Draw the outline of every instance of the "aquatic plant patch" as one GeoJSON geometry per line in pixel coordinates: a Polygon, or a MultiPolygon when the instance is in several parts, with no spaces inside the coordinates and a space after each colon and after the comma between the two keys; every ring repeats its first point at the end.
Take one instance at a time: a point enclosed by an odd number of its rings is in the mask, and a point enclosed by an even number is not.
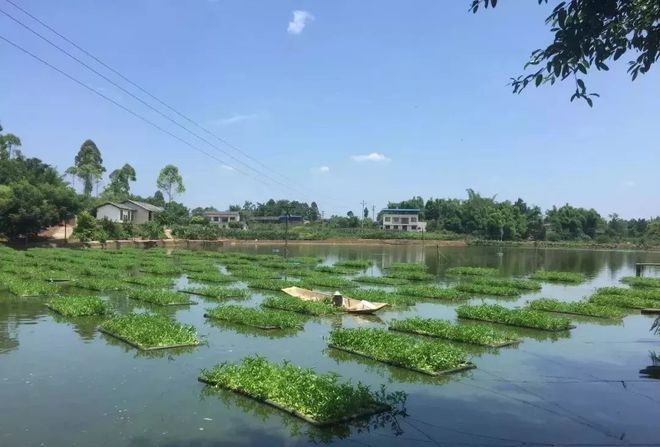
{"type": "Polygon", "coordinates": [[[399,287],[395,292],[400,295],[427,298],[453,300],[461,300],[470,298],[468,294],[456,288],[452,287],[447,288],[429,285],[413,285],[409,286],[405,286],[399,287]]]}
{"type": "Polygon", "coordinates": [[[372,289],[361,288],[357,289],[354,289],[349,292],[349,297],[362,300],[388,303],[392,306],[409,306],[414,304],[418,301],[414,297],[403,295],[396,292],[390,292],[378,289],[372,289]]]}
{"type": "Polygon", "coordinates": [[[521,290],[516,288],[503,286],[498,286],[486,284],[482,284],[473,282],[465,282],[457,285],[456,289],[469,294],[497,296],[517,296],[521,294],[521,290]]]}
{"type": "Polygon", "coordinates": [[[133,288],[128,291],[128,297],[132,299],[163,306],[189,305],[194,303],[185,296],[175,291],[158,288],[133,288]]]}
{"type": "Polygon", "coordinates": [[[400,285],[409,284],[409,280],[401,278],[397,278],[382,276],[369,276],[363,275],[352,278],[353,281],[363,283],[381,285],[395,286],[400,285]]]}
{"type": "Polygon", "coordinates": [[[336,262],[334,266],[338,267],[342,267],[354,269],[365,269],[371,266],[373,262],[369,260],[359,259],[357,260],[344,260],[336,262]]]}
{"type": "Polygon", "coordinates": [[[517,289],[523,291],[530,291],[541,290],[542,286],[540,282],[528,279],[512,278],[481,277],[477,277],[470,281],[475,284],[485,285],[513,289],[517,289]]]}
{"type": "Polygon", "coordinates": [[[322,266],[318,266],[313,269],[312,272],[326,273],[331,274],[340,275],[351,274],[355,273],[355,269],[351,268],[336,266],[332,266],[324,265],[322,266]]]}
{"type": "Polygon", "coordinates": [[[127,290],[132,287],[128,284],[118,279],[89,277],[90,278],[79,278],[75,283],[76,287],[90,290],[101,291],[110,291],[127,290]]]}
{"type": "Polygon", "coordinates": [[[487,325],[475,324],[457,324],[444,320],[417,317],[413,317],[402,320],[392,320],[389,324],[389,329],[391,330],[435,337],[448,340],[484,346],[491,347],[501,347],[519,343],[520,341],[503,332],[497,330],[487,325]]]}
{"type": "Polygon", "coordinates": [[[254,279],[247,281],[248,287],[255,289],[267,290],[280,291],[285,288],[300,284],[301,283],[292,281],[279,279],[254,279]]]}
{"type": "Polygon", "coordinates": [[[494,268],[481,267],[467,266],[463,266],[457,267],[450,268],[446,270],[446,274],[451,275],[457,275],[480,276],[492,276],[498,274],[498,270],[494,268]]]}
{"type": "Polygon", "coordinates": [[[393,270],[388,272],[387,277],[391,278],[395,278],[408,280],[413,281],[429,281],[435,279],[435,276],[429,273],[418,271],[397,270],[393,270]]]}
{"type": "Polygon", "coordinates": [[[172,265],[152,265],[150,266],[146,266],[139,269],[141,272],[156,275],[167,275],[172,276],[181,274],[181,269],[172,265]]]}
{"type": "Polygon", "coordinates": [[[283,295],[267,297],[262,304],[263,307],[317,316],[331,315],[342,311],[330,303],[330,301],[307,301],[294,297],[283,295]]]}
{"type": "Polygon", "coordinates": [[[205,315],[208,318],[224,321],[232,323],[245,325],[262,329],[281,329],[302,328],[304,323],[304,318],[296,314],[289,312],[252,308],[234,305],[223,305],[207,311],[205,315]]]}
{"type": "Polygon", "coordinates": [[[548,298],[531,301],[528,306],[531,309],[535,310],[559,313],[579,315],[601,318],[618,319],[623,318],[625,314],[620,307],[609,305],[601,305],[586,301],[568,302],[564,302],[554,299],[546,299],[548,298]]]}
{"type": "Polygon", "coordinates": [[[660,307],[657,300],[634,296],[629,295],[596,293],[589,298],[588,301],[595,304],[603,306],[611,306],[630,309],[656,308],[660,307]]]}
{"type": "Polygon", "coordinates": [[[285,361],[279,365],[259,356],[245,357],[239,364],[222,363],[210,369],[202,370],[199,380],[212,386],[232,390],[268,404],[316,425],[328,425],[348,421],[355,418],[389,410],[391,408],[366,386],[359,383],[354,386],[349,382],[342,381],[339,375],[334,373],[318,374],[311,369],[300,367],[285,361]]]}
{"type": "Polygon", "coordinates": [[[60,296],[50,299],[45,305],[56,312],[68,317],[95,316],[108,315],[111,311],[110,306],[98,296],[60,296]]]}
{"type": "Polygon", "coordinates": [[[383,329],[369,328],[343,329],[332,330],[329,335],[329,346],[374,359],[386,363],[431,375],[439,375],[474,368],[473,364],[468,361],[466,352],[458,347],[434,341],[429,341],[392,333],[383,329]]]}
{"type": "Polygon", "coordinates": [[[199,272],[189,273],[185,276],[190,280],[201,282],[228,283],[238,281],[235,277],[223,274],[218,271],[213,272],[207,271],[205,272],[199,272]]]}
{"type": "Polygon", "coordinates": [[[392,263],[387,269],[391,271],[397,271],[418,272],[427,272],[427,267],[425,264],[411,263],[392,263]]]}
{"type": "Polygon", "coordinates": [[[621,282],[625,283],[632,287],[639,288],[660,288],[660,278],[648,277],[641,277],[629,276],[621,279],[621,282]]]}
{"type": "Polygon", "coordinates": [[[229,268],[228,266],[228,270],[232,276],[242,279],[275,279],[280,277],[280,274],[271,270],[260,268],[229,268]]]}
{"type": "Polygon", "coordinates": [[[250,291],[246,289],[214,286],[208,286],[204,287],[187,287],[178,291],[180,292],[202,296],[215,299],[236,298],[245,298],[250,295],[250,291]]]}
{"type": "Polygon", "coordinates": [[[561,317],[551,316],[543,312],[527,309],[511,309],[495,304],[491,305],[485,304],[480,305],[463,305],[458,307],[456,311],[459,318],[477,320],[535,329],[550,331],[561,331],[573,328],[569,319],[561,317]]]}
{"type": "Polygon", "coordinates": [[[155,288],[169,288],[173,287],[175,282],[173,278],[162,276],[136,276],[134,277],[129,277],[124,280],[125,282],[138,285],[155,288]]]}
{"type": "Polygon", "coordinates": [[[5,287],[13,294],[20,297],[32,297],[50,295],[58,291],[58,286],[54,283],[50,283],[37,279],[21,279],[14,277],[5,281],[5,287]]]}
{"type": "Polygon", "coordinates": [[[530,277],[531,279],[540,281],[555,282],[578,284],[584,282],[587,278],[585,274],[578,272],[570,272],[552,271],[540,270],[533,273],[530,277]]]}
{"type": "Polygon", "coordinates": [[[338,289],[356,287],[350,280],[343,278],[335,276],[324,274],[314,274],[305,276],[302,281],[302,287],[315,286],[325,287],[329,288],[338,289]]]}
{"type": "Polygon", "coordinates": [[[190,325],[184,325],[174,321],[167,317],[162,315],[130,313],[112,318],[101,323],[100,330],[133,346],[143,350],[150,350],[163,349],[187,346],[194,346],[200,343],[194,327],[190,325]]]}
{"type": "Polygon", "coordinates": [[[649,288],[649,289],[630,288],[616,287],[606,287],[597,289],[597,294],[616,295],[622,295],[647,299],[654,300],[660,300],[660,289],[649,288]]]}

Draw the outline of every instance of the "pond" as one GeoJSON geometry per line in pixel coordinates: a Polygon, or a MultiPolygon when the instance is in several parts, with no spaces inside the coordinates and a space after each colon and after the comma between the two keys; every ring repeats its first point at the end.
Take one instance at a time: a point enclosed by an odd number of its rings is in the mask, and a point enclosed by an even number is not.
{"type": "MultiPolygon", "coordinates": [[[[40,298],[17,298],[0,291],[0,446],[107,446],[118,447],[183,446],[302,445],[324,443],[343,445],[489,445],[617,445],[655,443],[660,437],[660,382],[639,373],[652,363],[651,352],[660,352],[660,338],[649,331],[654,318],[636,313],[616,322],[591,319],[575,319],[577,328],[566,334],[509,328],[523,339],[521,345],[495,350],[470,348],[477,369],[437,379],[326,348],[325,336],[335,327],[378,327],[392,319],[411,315],[455,319],[455,304],[429,300],[403,310],[386,310],[373,317],[350,316],[308,319],[303,330],[269,334],[232,325],[208,322],[202,314],[217,302],[194,296],[197,305],[156,309],[194,327],[207,343],[199,347],[144,353],[98,332],[96,318],[65,318],[54,315],[40,298]],[[279,411],[230,392],[210,390],[196,380],[200,370],[224,361],[234,362],[255,353],[276,361],[283,359],[324,372],[332,370],[351,380],[406,393],[405,414],[393,419],[372,419],[370,426],[318,429],[279,411]]],[[[505,248],[500,255],[495,247],[349,246],[307,245],[288,248],[291,256],[320,256],[326,265],[342,259],[368,258],[375,262],[366,272],[373,274],[395,262],[424,262],[440,284],[451,284],[453,279],[443,274],[448,267],[464,265],[494,267],[506,275],[525,275],[539,269],[584,272],[589,280],[579,285],[543,284],[543,290],[512,298],[473,298],[470,302],[495,302],[514,308],[533,298],[547,297],[578,301],[599,287],[619,284],[619,278],[635,274],[635,262],[660,262],[660,253],[611,251],[505,248]]],[[[145,305],[112,292],[107,298],[120,311],[145,309],[145,305]]],[[[257,246],[231,249],[272,255],[275,247],[257,246]]],[[[265,296],[255,292],[244,304],[257,306],[265,296]]]]}

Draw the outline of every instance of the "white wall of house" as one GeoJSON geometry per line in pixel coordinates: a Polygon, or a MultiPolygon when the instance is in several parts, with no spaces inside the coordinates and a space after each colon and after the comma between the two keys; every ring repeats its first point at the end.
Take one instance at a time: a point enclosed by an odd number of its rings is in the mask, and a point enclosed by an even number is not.
{"type": "Polygon", "coordinates": [[[133,213],[133,223],[138,224],[142,224],[147,222],[150,221],[149,214],[150,216],[150,212],[139,207],[135,207],[137,208],[133,213]]]}
{"type": "Polygon", "coordinates": [[[121,218],[120,209],[114,206],[109,204],[105,204],[97,208],[96,213],[96,217],[100,220],[106,218],[114,222],[122,222],[121,218]]]}
{"type": "Polygon", "coordinates": [[[416,232],[425,231],[426,227],[426,222],[419,221],[419,215],[389,213],[385,213],[383,216],[382,229],[386,230],[403,231],[416,232]]]}

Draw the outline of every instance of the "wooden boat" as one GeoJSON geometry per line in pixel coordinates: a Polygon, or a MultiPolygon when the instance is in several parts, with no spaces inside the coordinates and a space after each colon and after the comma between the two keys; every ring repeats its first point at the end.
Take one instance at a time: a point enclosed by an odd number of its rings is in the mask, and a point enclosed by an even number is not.
{"type": "MultiPolygon", "coordinates": [[[[365,314],[371,314],[383,308],[388,305],[387,303],[375,302],[350,298],[351,297],[342,296],[342,303],[341,308],[348,313],[365,314]]],[[[291,296],[307,301],[317,301],[328,300],[332,301],[333,295],[328,293],[314,291],[294,286],[282,289],[283,292],[291,296]]]]}

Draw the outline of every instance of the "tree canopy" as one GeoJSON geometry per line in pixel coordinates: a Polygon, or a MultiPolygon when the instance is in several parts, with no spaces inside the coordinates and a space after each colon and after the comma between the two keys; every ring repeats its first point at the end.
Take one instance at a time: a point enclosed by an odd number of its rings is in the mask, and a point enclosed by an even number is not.
{"type": "MultiPolygon", "coordinates": [[[[526,73],[510,78],[514,93],[520,93],[530,84],[538,86],[568,79],[575,83],[575,91],[570,100],[583,99],[591,106],[597,93],[589,93],[583,78],[591,70],[608,71],[610,62],[616,61],[629,52],[633,53],[628,62],[628,72],[634,81],[638,75],[647,73],[658,59],[660,48],[660,2],[656,0],[569,0],[559,2],[545,20],[554,36],[553,40],[547,47],[534,50],[525,66],[526,73]]],[[[498,0],[471,0],[470,9],[475,13],[481,8],[496,7],[498,0]]],[[[548,0],[535,0],[540,4],[549,4],[548,0]]]]}
{"type": "Polygon", "coordinates": [[[88,139],[82,145],[74,160],[74,166],[67,169],[66,173],[74,175],[80,178],[83,182],[83,193],[88,196],[92,193],[94,185],[100,180],[102,175],[106,170],[103,166],[103,160],[100,151],[96,145],[92,140],[88,139]]]}
{"type": "Polygon", "coordinates": [[[10,133],[6,134],[2,134],[3,129],[0,124],[0,160],[10,159],[12,155],[13,148],[21,146],[21,142],[20,138],[15,135],[10,133]]]}
{"type": "Polygon", "coordinates": [[[159,190],[166,194],[168,198],[168,202],[171,202],[176,194],[180,194],[186,191],[183,183],[183,179],[179,172],[178,168],[171,164],[167,164],[160,172],[157,181],[157,186],[159,190]]]}
{"type": "Polygon", "coordinates": [[[130,197],[130,182],[136,181],[136,171],[130,164],[126,163],[121,168],[113,170],[109,175],[110,183],[108,184],[103,192],[103,198],[114,201],[124,201],[130,197]]]}

